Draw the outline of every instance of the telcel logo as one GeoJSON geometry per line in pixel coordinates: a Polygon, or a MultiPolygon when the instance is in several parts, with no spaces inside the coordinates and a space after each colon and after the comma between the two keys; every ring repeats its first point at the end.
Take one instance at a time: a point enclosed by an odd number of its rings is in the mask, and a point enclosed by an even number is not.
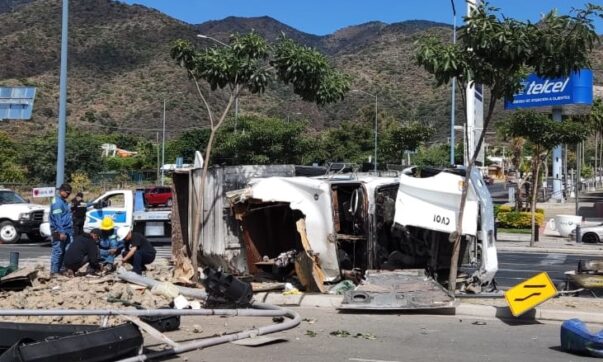
{"type": "Polygon", "coordinates": [[[562,81],[555,81],[545,80],[543,84],[536,81],[533,81],[530,83],[525,84],[522,94],[533,95],[543,94],[558,93],[563,93],[570,79],[569,77],[562,81]]]}

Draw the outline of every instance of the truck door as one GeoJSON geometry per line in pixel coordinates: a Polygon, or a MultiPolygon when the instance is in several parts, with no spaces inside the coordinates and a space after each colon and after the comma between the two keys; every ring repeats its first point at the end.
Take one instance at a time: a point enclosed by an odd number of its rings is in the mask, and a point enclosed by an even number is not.
{"type": "Polygon", "coordinates": [[[99,226],[102,219],[107,216],[113,218],[116,227],[126,226],[131,227],[132,225],[133,209],[133,200],[132,191],[110,191],[104,194],[93,202],[86,214],[86,220],[84,228],[87,232],[99,226]]]}

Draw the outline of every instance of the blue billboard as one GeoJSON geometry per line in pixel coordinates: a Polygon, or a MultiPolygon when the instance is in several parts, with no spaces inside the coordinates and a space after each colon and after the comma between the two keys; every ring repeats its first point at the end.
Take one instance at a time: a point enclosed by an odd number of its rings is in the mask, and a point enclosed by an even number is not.
{"type": "Polygon", "coordinates": [[[515,94],[512,100],[505,99],[505,109],[512,109],[536,107],[557,106],[576,104],[589,105],[593,103],[593,78],[592,71],[588,69],[583,69],[565,78],[542,78],[533,73],[529,75],[523,83],[523,89],[519,92],[515,94]]]}

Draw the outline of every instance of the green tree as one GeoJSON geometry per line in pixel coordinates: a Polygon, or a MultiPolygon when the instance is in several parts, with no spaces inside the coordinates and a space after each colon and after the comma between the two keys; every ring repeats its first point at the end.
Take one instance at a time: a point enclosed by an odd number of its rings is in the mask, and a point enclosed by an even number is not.
{"type": "Polygon", "coordinates": [[[26,179],[26,170],[18,162],[18,145],[12,141],[8,134],[4,132],[0,132],[0,182],[24,182],[26,179]]]}
{"type": "MultiPolygon", "coordinates": [[[[510,98],[522,88],[522,81],[529,71],[535,71],[539,76],[554,77],[566,76],[582,68],[589,66],[589,55],[599,39],[594,29],[592,16],[601,13],[602,7],[589,4],[586,9],[577,11],[570,15],[558,15],[554,10],[545,15],[538,24],[518,21],[501,15],[498,10],[485,3],[472,10],[465,20],[465,25],[459,29],[459,41],[455,44],[445,43],[434,37],[423,38],[417,42],[417,62],[433,75],[438,85],[445,85],[455,78],[460,84],[459,88],[463,103],[463,111],[467,117],[465,90],[468,84],[480,84],[488,90],[489,98],[485,113],[483,130],[488,129],[496,104],[505,97],[510,98]]],[[[452,292],[456,287],[456,278],[462,232],[461,227],[467,195],[468,180],[486,132],[482,132],[476,144],[476,152],[469,158],[466,180],[464,184],[454,240],[449,279],[449,288],[452,292]]]]}
{"type": "MultiPolygon", "coordinates": [[[[196,86],[199,97],[207,110],[210,126],[210,134],[206,149],[198,202],[202,204],[202,197],[213,144],[218,131],[225,120],[234,101],[244,89],[253,94],[263,93],[267,85],[275,80],[291,86],[294,93],[298,95],[304,100],[323,105],[341,100],[349,88],[350,81],[347,77],[330,66],[326,57],[312,48],[300,46],[290,39],[281,36],[273,47],[260,34],[252,33],[231,35],[228,45],[214,47],[197,50],[189,41],[177,40],[171,50],[171,56],[187,73],[196,86]],[[220,89],[226,92],[228,100],[219,117],[214,117],[214,113],[199,85],[200,80],[206,81],[213,92],[220,89]]],[[[198,243],[201,227],[201,218],[199,213],[194,223],[192,252],[193,280],[198,280],[197,260],[198,254],[198,243]]],[[[183,260],[180,245],[176,242],[173,248],[180,267],[183,260]]]]}
{"type": "Polygon", "coordinates": [[[434,133],[434,128],[415,121],[403,125],[399,122],[393,121],[386,124],[383,129],[380,144],[380,155],[385,162],[391,163],[400,164],[405,155],[405,151],[413,151],[417,150],[419,146],[431,139],[434,133]]]}
{"type": "Polygon", "coordinates": [[[362,163],[367,161],[374,151],[373,128],[371,123],[355,121],[344,121],[336,128],[329,129],[324,131],[321,136],[321,154],[320,158],[325,162],[345,162],[362,163]]]}
{"type": "Polygon", "coordinates": [[[218,137],[221,141],[216,147],[213,160],[229,165],[248,164],[267,164],[271,163],[290,164],[304,164],[304,156],[312,150],[312,144],[306,135],[307,131],[307,123],[298,121],[294,122],[287,122],[281,119],[256,116],[244,116],[238,118],[236,132],[234,128],[234,122],[230,122],[223,127],[218,137]]]}
{"type": "Polygon", "coordinates": [[[540,186],[539,177],[540,167],[552,149],[559,144],[575,144],[582,141],[588,136],[589,128],[585,125],[575,122],[570,121],[560,122],[553,121],[548,115],[531,111],[519,111],[514,113],[503,125],[503,133],[507,136],[513,138],[522,138],[529,142],[532,148],[531,175],[531,190],[532,194],[530,200],[531,204],[532,222],[532,237],[530,242],[530,246],[534,246],[535,236],[535,213],[537,197],[540,186]]]}
{"type": "MultiPolygon", "coordinates": [[[[102,170],[101,147],[100,147],[103,142],[98,136],[92,133],[83,132],[70,128],[68,128],[66,137],[65,168],[65,174],[72,174],[77,171],[81,171],[89,175],[94,175],[102,170]]],[[[57,141],[55,132],[49,132],[44,135],[30,139],[25,147],[27,147],[27,152],[21,152],[18,158],[20,164],[26,167],[28,179],[50,184],[55,180],[56,166],[57,141]]]]}

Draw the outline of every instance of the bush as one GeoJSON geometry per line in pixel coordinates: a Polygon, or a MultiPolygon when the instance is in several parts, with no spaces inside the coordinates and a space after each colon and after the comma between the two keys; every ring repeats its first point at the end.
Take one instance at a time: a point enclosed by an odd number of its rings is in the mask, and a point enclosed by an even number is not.
{"type": "MultiPolygon", "coordinates": [[[[520,229],[527,229],[531,228],[531,212],[520,212],[512,211],[510,212],[500,212],[497,217],[498,221],[499,228],[520,229]]],[[[540,225],[544,225],[544,214],[536,212],[535,215],[535,220],[536,224],[540,225]]]]}

